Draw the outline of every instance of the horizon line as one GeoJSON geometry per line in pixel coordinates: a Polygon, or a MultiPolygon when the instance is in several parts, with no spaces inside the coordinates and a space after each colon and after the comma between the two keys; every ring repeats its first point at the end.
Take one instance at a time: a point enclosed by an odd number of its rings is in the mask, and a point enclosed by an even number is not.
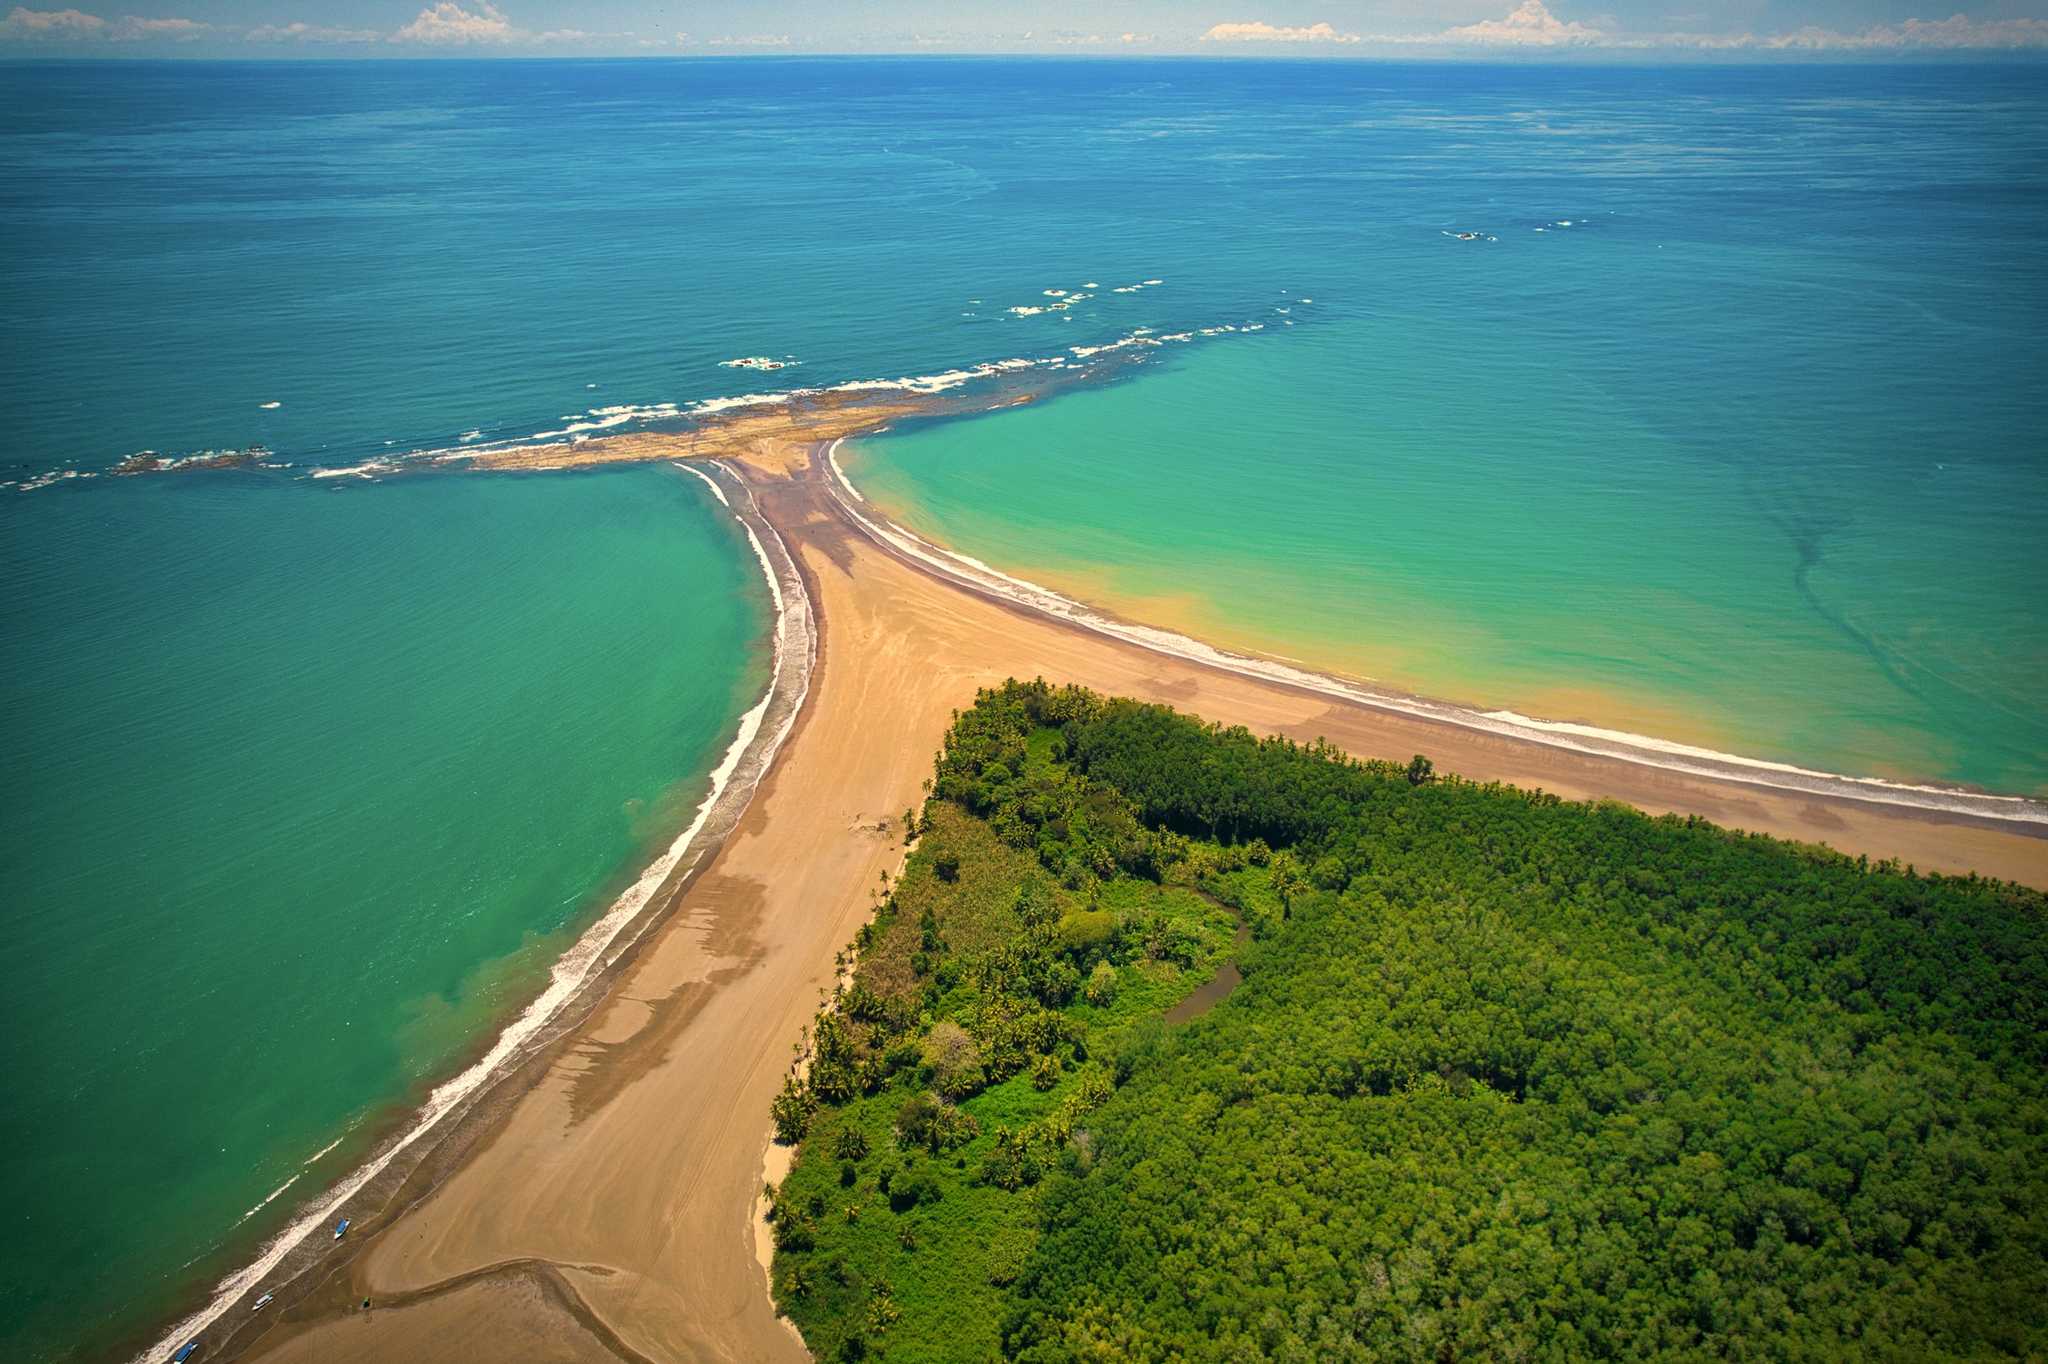
{"type": "Polygon", "coordinates": [[[687,51],[584,53],[502,52],[491,55],[437,51],[295,51],[247,55],[81,52],[0,54],[0,65],[111,64],[235,64],[258,65],[362,63],[453,64],[619,61],[646,62],[783,62],[812,60],[914,59],[924,61],[989,60],[1089,63],[1197,62],[1214,64],[1441,65],[1499,66],[1716,67],[2037,65],[2048,61],[2048,52],[2017,48],[1948,49],[1907,53],[1899,50],[1665,51],[1653,57],[1641,49],[1608,49],[1613,55],[1595,55],[1587,50],[1498,52],[1484,55],[1455,52],[1257,52],[933,50],[880,48],[851,50],[687,51]]]}

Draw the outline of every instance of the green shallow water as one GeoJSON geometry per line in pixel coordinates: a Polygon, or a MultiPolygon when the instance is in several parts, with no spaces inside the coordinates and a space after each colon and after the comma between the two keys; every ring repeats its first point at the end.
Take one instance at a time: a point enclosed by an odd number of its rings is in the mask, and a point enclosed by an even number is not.
{"type": "Polygon", "coordinates": [[[2038,468],[1925,446],[1914,429],[1851,433],[1871,443],[1842,455],[1804,444],[1800,462],[1782,460],[1788,436],[1756,432],[1773,414],[1666,407],[1654,423],[1634,397],[1556,360],[1567,329],[1507,342],[1489,327],[1411,317],[1350,317],[1189,348],[1115,386],[984,417],[900,430],[842,452],[850,477],[896,519],[960,551],[1135,618],[1436,697],[1604,726],[1840,772],[1972,783],[2011,793],[2048,790],[2048,719],[2038,702],[2048,647],[2038,605],[2048,598],[2048,481],[2038,468]],[[1742,457],[1692,440],[1686,422],[1709,423],[1742,457]]]}
{"type": "Polygon", "coordinates": [[[33,1353],[132,1328],[170,1293],[208,1284],[470,1050],[486,1026],[529,998],[562,948],[643,861],[686,826],[740,714],[766,683],[767,596],[752,556],[704,487],[668,468],[576,477],[420,477],[381,484],[288,482],[252,476],[127,481],[45,498],[2,549],[9,639],[0,951],[33,969],[10,974],[0,1038],[9,1097],[0,1110],[7,1226],[0,1262],[14,1325],[33,1353]],[[301,1178],[253,1219],[243,1215],[297,1174],[301,1178]],[[302,1164],[345,1131],[350,1136],[316,1168],[302,1164]]]}
{"type": "Polygon", "coordinates": [[[2040,791],[2048,765],[2038,678],[2048,671],[2047,90],[2036,66],[1617,67],[1296,61],[1,62],[0,306],[18,343],[0,370],[1,797],[0,1070],[0,1345],[11,1359],[80,1359],[244,1255],[271,1219],[344,1167],[368,1131],[475,1044],[631,866],[684,821],[728,728],[762,682],[758,575],[699,485],[659,469],[594,479],[308,481],[309,467],[615,421],[617,409],[913,374],[1254,320],[1268,330],[1178,349],[1130,383],[872,445],[866,478],[908,519],[967,550],[1149,618],[1431,692],[1830,766],[2040,791]],[[261,440],[299,476],[113,480],[97,473],[144,446],[174,455],[261,440]],[[344,1132],[343,1145],[250,1221],[237,1219],[344,1132]],[[720,367],[751,354],[799,359],[776,375],[720,367]]]}

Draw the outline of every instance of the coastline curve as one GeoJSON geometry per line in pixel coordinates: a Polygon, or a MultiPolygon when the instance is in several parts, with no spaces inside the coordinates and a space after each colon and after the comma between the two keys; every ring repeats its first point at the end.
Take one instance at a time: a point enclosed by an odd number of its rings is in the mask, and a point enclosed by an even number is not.
{"type": "Polygon", "coordinates": [[[884,516],[855,486],[837,459],[843,436],[817,451],[828,493],[849,521],[885,552],[971,592],[1159,654],[1385,712],[1513,740],[1715,780],[1987,822],[2048,837],[2048,803],[2030,797],[1831,773],[1572,722],[1546,720],[1503,709],[1485,710],[1369,686],[1266,657],[1232,651],[1176,632],[1123,619],[930,541],[884,516]]]}
{"type": "Polygon", "coordinates": [[[743,714],[691,822],[556,961],[540,994],[498,1033],[482,1056],[432,1089],[412,1121],[309,1203],[248,1262],[218,1283],[204,1306],[184,1316],[135,1357],[135,1364],[164,1364],[188,1341],[238,1354],[247,1343],[239,1324],[221,1325],[234,1306],[258,1294],[316,1281],[337,1257],[314,1233],[344,1215],[360,1226],[389,1210],[388,1195],[458,1131],[498,1085],[569,1032],[606,995],[610,982],[733,832],[784,745],[807,699],[819,652],[815,613],[798,567],[779,533],[761,516],[746,483],[718,460],[676,465],[702,481],[741,527],[767,582],[773,610],[771,678],[758,702],[743,714]]]}

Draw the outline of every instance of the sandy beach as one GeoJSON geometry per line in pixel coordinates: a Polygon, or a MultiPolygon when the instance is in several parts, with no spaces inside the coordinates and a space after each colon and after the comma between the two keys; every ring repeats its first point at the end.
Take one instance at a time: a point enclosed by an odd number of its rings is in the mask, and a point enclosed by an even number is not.
{"type": "Polygon", "coordinates": [[[755,1240],[757,1200],[769,1151],[768,1107],[843,947],[868,912],[879,874],[902,860],[901,811],[917,803],[944,728],[980,685],[1030,675],[1168,703],[1210,719],[1304,739],[1323,737],[1362,757],[1431,756],[1439,770],[1670,812],[1946,871],[1972,871],[2048,887],[2048,830],[1976,814],[1939,812],[1739,781],[1458,726],[1164,653],[984,592],[876,536],[849,513],[820,455],[838,424],[809,436],[807,460],[765,430],[734,465],[793,558],[818,626],[817,662],[788,740],[714,858],[674,892],[674,902],[581,1021],[511,1074],[455,1141],[393,1192],[384,1211],[362,1208],[344,1260],[317,1268],[281,1297],[261,1334],[246,1330],[217,1354],[269,1360],[768,1360],[805,1358],[799,1339],[774,1314],[755,1240]]]}

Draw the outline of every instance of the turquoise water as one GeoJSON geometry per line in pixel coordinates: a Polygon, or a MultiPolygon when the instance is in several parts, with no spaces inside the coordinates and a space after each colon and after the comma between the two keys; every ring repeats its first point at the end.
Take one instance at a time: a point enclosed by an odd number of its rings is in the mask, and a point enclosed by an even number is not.
{"type": "MultiPolygon", "coordinates": [[[[854,478],[903,521],[974,556],[1139,618],[1439,697],[1630,731],[1839,772],[2048,792],[2048,384],[2048,86],[1920,72],[1541,75],[1457,72],[1394,97],[1374,71],[1273,106],[1224,112],[1175,136],[1204,166],[1237,251],[1262,247],[1277,304],[1253,313],[1263,332],[1163,351],[1143,378],[1056,402],[893,434],[849,452],[854,478]]],[[[1164,290],[1140,296],[1161,333],[1187,324],[1164,290]]]]}
{"type": "MultiPolygon", "coordinates": [[[[1848,773],[1972,783],[2011,793],[2048,790],[2048,721],[2038,679],[2047,675],[2048,475],[1957,439],[1938,414],[1894,413],[1898,427],[1831,458],[1795,436],[1723,460],[1651,425],[1599,384],[1562,376],[1555,351],[1574,342],[1514,344],[1478,333],[1396,342],[1398,327],[1358,320],[1184,353],[1137,381],[991,417],[894,433],[843,452],[850,477],[899,520],[986,561],[1136,619],[1427,695],[1848,773]],[[1484,353],[1484,387],[1446,386],[1484,353]]],[[[1707,431],[1723,423],[1730,394],[1716,385],[1687,418],[1707,431]]]]}
{"type": "Polygon", "coordinates": [[[831,61],[0,65],[0,433],[7,751],[0,863],[0,949],[7,959],[0,1343],[23,1359],[89,1357],[213,1281],[519,1001],[575,927],[680,826],[763,670],[759,573],[700,485],[663,469],[580,477],[309,478],[311,468],[629,419],[650,406],[1056,355],[1129,337],[1255,326],[1158,348],[1116,380],[1021,411],[871,441],[860,475],[904,517],[981,556],[1206,633],[1445,694],[1839,768],[2042,790],[2048,761],[2037,682],[2048,659],[2043,387],[2048,96],[2033,68],[1580,69],[1268,62],[831,61]],[[103,471],[142,447],[172,455],[257,441],[290,468],[117,481],[103,471]],[[773,374],[720,367],[746,355],[795,359],[773,374]]]}
{"type": "Polygon", "coordinates": [[[360,1153],[385,1105],[411,1097],[463,1055],[479,1029],[519,1003],[622,873],[685,826],[737,715],[766,682],[755,646],[767,611],[758,572],[700,486],[670,470],[478,483],[445,477],[334,491],[255,478],[123,483],[38,508],[38,553],[11,538],[0,561],[12,650],[4,688],[8,782],[5,1049],[8,1320],[40,1351],[109,1318],[222,1261],[360,1153]],[[299,1181],[247,1224],[242,1216],[295,1175],[299,1181]],[[312,1170],[302,1164],[346,1132],[354,1137],[312,1170]]]}

